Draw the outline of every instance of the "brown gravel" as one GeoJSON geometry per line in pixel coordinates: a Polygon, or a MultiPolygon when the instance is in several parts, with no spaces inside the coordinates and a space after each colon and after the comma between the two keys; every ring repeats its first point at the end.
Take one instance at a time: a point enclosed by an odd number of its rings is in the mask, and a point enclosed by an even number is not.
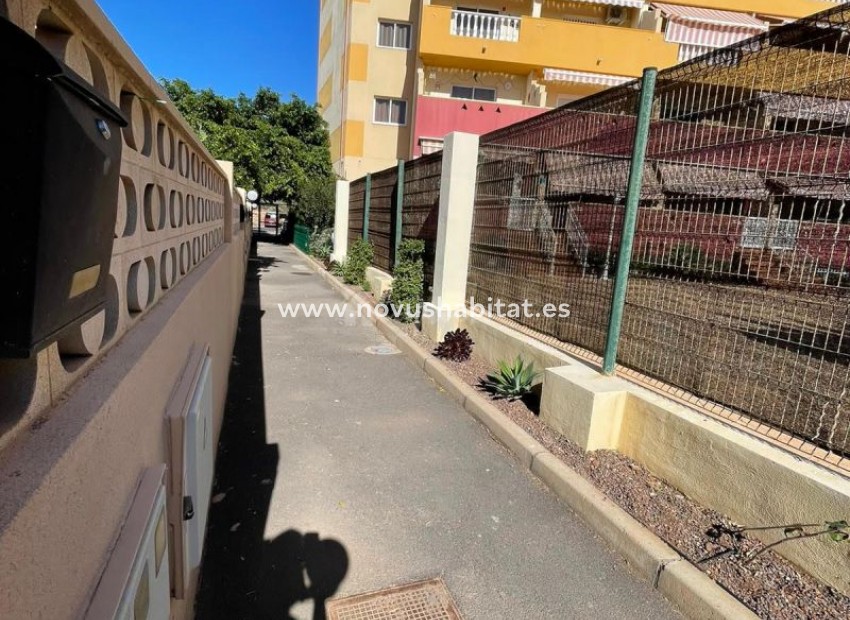
{"type": "MultiPolygon", "coordinates": [[[[695,563],[723,549],[704,534],[714,523],[733,524],[729,518],[695,503],[630,459],[613,451],[599,451],[587,453],[545,425],[524,401],[493,400],[497,407],[562,461],[590,481],[616,503],[688,559],[695,563]]],[[[773,620],[814,620],[850,618],[850,599],[799,570],[782,557],[770,551],[746,564],[741,556],[727,556],[697,565],[762,618],[773,620]]],[[[473,387],[493,368],[474,354],[470,360],[463,363],[445,362],[455,373],[473,387]]],[[[403,325],[404,330],[423,348],[432,352],[436,345],[412,325],[403,325]]],[[[745,552],[758,548],[760,543],[746,538],[741,545],[745,552]]]]}

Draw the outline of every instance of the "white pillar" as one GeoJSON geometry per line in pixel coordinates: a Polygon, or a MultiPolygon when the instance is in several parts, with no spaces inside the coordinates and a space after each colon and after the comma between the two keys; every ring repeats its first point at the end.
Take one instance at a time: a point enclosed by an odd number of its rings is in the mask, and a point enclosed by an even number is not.
{"type": "Polygon", "coordinates": [[[532,10],[532,17],[536,18],[540,18],[542,14],[542,10],[543,0],[534,0],[532,10]]]}
{"type": "Polygon", "coordinates": [[[348,241],[349,209],[350,189],[350,181],[336,180],[336,186],[335,209],[334,232],[334,248],[330,259],[337,262],[342,262],[347,257],[348,241]]]}
{"type": "Polygon", "coordinates": [[[477,135],[456,132],[448,135],[444,142],[438,224],[434,271],[434,281],[432,302],[424,305],[422,321],[423,333],[433,340],[440,341],[448,331],[458,329],[460,313],[465,309],[466,294],[477,172],[479,139],[477,135]]]}

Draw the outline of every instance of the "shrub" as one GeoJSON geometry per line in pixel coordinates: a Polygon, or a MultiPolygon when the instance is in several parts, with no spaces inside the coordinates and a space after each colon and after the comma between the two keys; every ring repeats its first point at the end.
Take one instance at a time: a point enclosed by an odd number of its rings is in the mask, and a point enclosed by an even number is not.
{"type": "Polygon", "coordinates": [[[737,282],[746,279],[746,275],[740,273],[740,256],[732,258],[731,262],[724,261],[709,254],[699,247],[690,243],[679,243],[665,254],[633,261],[632,270],[646,274],[672,278],[684,278],[701,281],[737,282]]]}
{"type": "Polygon", "coordinates": [[[518,355],[514,362],[510,365],[503,361],[499,361],[499,368],[497,372],[488,375],[482,382],[482,386],[497,399],[505,398],[510,401],[517,400],[531,393],[532,384],[539,374],[535,372],[533,363],[527,364],[518,355]]]}
{"type": "Polygon", "coordinates": [[[346,261],[341,262],[331,261],[328,268],[332,275],[339,277],[343,277],[345,270],[346,261]]]}
{"type": "Polygon", "coordinates": [[[358,285],[365,288],[366,282],[365,273],[368,266],[370,266],[374,255],[374,251],[372,246],[369,242],[362,239],[357,239],[349,249],[347,258],[344,262],[342,269],[344,283],[358,285]]]}
{"type": "Polygon", "coordinates": [[[442,342],[435,348],[434,355],[439,358],[459,362],[467,361],[470,357],[472,352],[473,341],[466,330],[457,329],[457,330],[446,333],[442,342]]]}
{"type": "Polygon", "coordinates": [[[608,252],[596,249],[589,249],[586,259],[588,272],[599,277],[607,276],[613,277],[617,269],[617,254],[615,250],[608,252]],[[605,267],[606,261],[608,264],[607,271],[605,267]]]}
{"type": "Polygon", "coordinates": [[[408,239],[401,242],[399,249],[399,259],[394,271],[394,279],[389,295],[389,300],[396,318],[407,323],[412,322],[416,317],[416,312],[423,299],[424,283],[424,265],[422,257],[425,249],[423,240],[408,239]]]}
{"type": "Polygon", "coordinates": [[[694,245],[682,243],[678,245],[670,251],[663,261],[666,267],[674,269],[685,275],[691,276],[696,275],[703,271],[711,269],[712,265],[710,265],[701,249],[694,245]]]}
{"type": "Polygon", "coordinates": [[[333,250],[333,240],[332,242],[333,229],[329,228],[325,228],[311,237],[309,245],[309,253],[318,259],[324,261],[328,260],[333,250]]]}

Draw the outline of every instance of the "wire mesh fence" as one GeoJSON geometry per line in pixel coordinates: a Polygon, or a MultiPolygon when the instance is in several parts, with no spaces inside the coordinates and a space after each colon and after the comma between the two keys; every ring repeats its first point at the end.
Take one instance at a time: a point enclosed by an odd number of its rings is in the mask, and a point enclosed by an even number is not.
{"type": "MultiPolygon", "coordinates": [[[[828,459],[843,462],[850,451],[848,293],[850,286],[850,59],[850,9],[840,7],[664,71],[658,75],[618,363],[687,391],[693,403],[710,401],[719,414],[757,419],[829,452],[828,459]]],[[[573,311],[569,319],[518,318],[521,324],[600,354],[603,350],[621,230],[640,82],[634,82],[483,137],[476,199],[469,278],[470,294],[535,304],[569,302],[573,311]]]]}
{"type": "MultiPolygon", "coordinates": [[[[546,304],[570,303],[570,319],[543,316],[542,311],[516,317],[517,321],[536,330],[601,354],[604,350],[607,327],[603,319],[609,314],[623,220],[623,203],[627,189],[631,143],[634,139],[635,109],[640,85],[632,84],[515,126],[482,138],[471,244],[468,293],[478,304],[498,300],[508,305],[528,302],[539,311],[546,304]],[[610,137],[606,144],[599,139],[604,133],[610,137]]],[[[645,189],[657,196],[658,190],[649,182],[645,189]]]]}
{"type": "Polygon", "coordinates": [[[377,268],[389,273],[393,271],[395,251],[395,209],[398,187],[398,167],[393,167],[371,175],[371,196],[368,223],[369,229],[368,239],[372,243],[374,250],[372,265],[377,268]]]}
{"type": "Polygon", "coordinates": [[[434,264],[439,214],[440,187],[442,168],[442,151],[406,163],[402,217],[402,236],[406,239],[418,239],[425,242],[424,264],[426,297],[433,284],[434,264]]]}
{"type": "Polygon", "coordinates": [[[365,177],[350,183],[348,231],[348,246],[350,247],[355,241],[363,238],[364,211],[365,207],[366,189],[366,179],[365,177]]]}

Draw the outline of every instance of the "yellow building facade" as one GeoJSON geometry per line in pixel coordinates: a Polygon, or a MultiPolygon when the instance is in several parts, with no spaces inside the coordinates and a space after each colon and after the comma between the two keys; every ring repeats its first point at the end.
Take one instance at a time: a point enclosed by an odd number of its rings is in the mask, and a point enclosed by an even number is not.
{"type": "Polygon", "coordinates": [[[825,0],[583,0],[320,0],[317,100],[329,125],[333,165],[339,177],[351,180],[409,158],[440,150],[444,136],[454,130],[482,134],[638,77],[646,66],[664,68],[766,31],[773,27],[833,7],[841,2],[825,0]]]}

